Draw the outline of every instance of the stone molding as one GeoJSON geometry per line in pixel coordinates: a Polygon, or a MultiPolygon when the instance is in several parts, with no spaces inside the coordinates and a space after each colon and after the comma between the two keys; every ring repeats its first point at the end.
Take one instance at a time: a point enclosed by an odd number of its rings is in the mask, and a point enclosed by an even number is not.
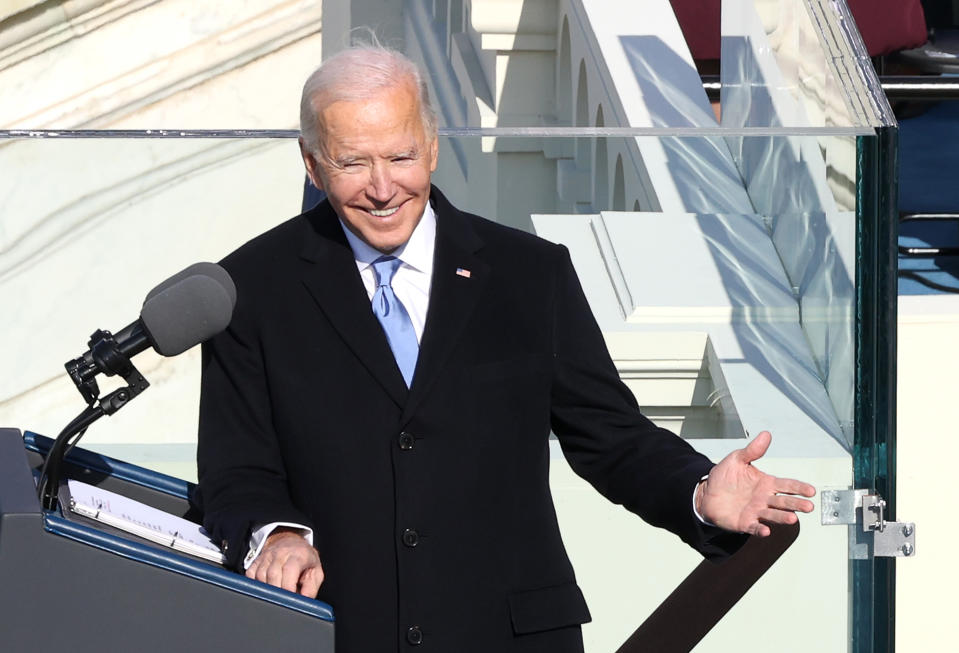
{"type": "MultiPolygon", "coordinates": [[[[212,16],[198,33],[181,38],[181,46],[127,66],[115,61],[100,74],[83,71],[89,76],[81,83],[59,92],[52,83],[40,84],[46,90],[36,95],[44,99],[38,104],[16,102],[0,111],[0,128],[105,128],[123,117],[217,76],[239,68],[305,38],[319,33],[322,25],[321,0],[285,0],[253,14],[212,16]]],[[[12,87],[29,87],[35,77],[48,73],[46,68],[61,61],[53,50],[63,47],[97,29],[140,12],[169,11],[172,5],[162,6],[154,0],[132,0],[101,2],[75,0],[64,4],[77,10],[76,15],[70,14],[58,22],[43,14],[23,25],[20,41],[0,51],[0,84],[6,76],[12,87]],[[29,35],[31,25],[36,29],[29,35]]],[[[0,31],[0,39],[17,37],[16,29],[9,35],[0,31]]],[[[24,89],[20,95],[31,97],[24,89]]]]}
{"type": "Polygon", "coordinates": [[[156,3],[161,0],[68,0],[55,5],[43,2],[30,2],[20,11],[4,18],[0,25],[0,71],[48,51],[69,41],[86,35],[102,26],[113,22],[156,3]]]}

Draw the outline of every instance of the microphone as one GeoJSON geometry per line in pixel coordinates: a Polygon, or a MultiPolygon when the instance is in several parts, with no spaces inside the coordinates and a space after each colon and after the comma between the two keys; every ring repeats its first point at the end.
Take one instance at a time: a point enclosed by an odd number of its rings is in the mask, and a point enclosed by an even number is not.
{"type": "Polygon", "coordinates": [[[89,426],[104,415],[112,415],[150,385],[130,361],[131,357],[151,346],[163,356],[175,356],[208,339],[228,327],[236,301],[235,285],[227,272],[217,264],[197,262],[161,283],[148,293],[137,320],[113,335],[109,331],[97,330],[91,336],[87,352],[65,364],[67,371],[87,403],[87,408],[63,429],[47,452],[38,481],[38,493],[44,509],[53,510],[57,505],[62,463],[65,453],[76,444],[89,426]],[[100,373],[110,376],[120,375],[127,384],[100,398],[96,376],[100,373]]]}
{"type": "Polygon", "coordinates": [[[90,338],[88,351],[66,364],[67,370],[88,402],[97,395],[90,397],[83,386],[89,384],[97,374],[128,376],[130,358],[152,346],[162,356],[175,356],[212,337],[227,327],[231,319],[236,300],[235,285],[227,272],[220,265],[202,262],[190,266],[156,286],[146,296],[138,319],[113,335],[108,331],[97,330],[90,338]]]}

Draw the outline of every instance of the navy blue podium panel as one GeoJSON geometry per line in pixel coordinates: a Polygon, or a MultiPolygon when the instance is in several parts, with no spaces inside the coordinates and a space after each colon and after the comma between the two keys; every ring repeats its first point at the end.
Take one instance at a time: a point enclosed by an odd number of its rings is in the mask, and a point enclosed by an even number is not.
{"type": "MultiPolygon", "coordinates": [[[[43,511],[39,503],[34,475],[52,441],[29,433],[24,438],[17,429],[0,429],[0,624],[0,650],[13,653],[52,650],[77,652],[126,650],[144,652],[220,651],[262,653],[277,650],[334,652],[334,624],[331,606],[229,572],[217,564],[189,556],[96,522],[60,511],[43,511]]],[[[187,519],[198,521],[188,502],[193,487],[184,481],[75,448],[67,458],[66,475],[187,519]]]]}

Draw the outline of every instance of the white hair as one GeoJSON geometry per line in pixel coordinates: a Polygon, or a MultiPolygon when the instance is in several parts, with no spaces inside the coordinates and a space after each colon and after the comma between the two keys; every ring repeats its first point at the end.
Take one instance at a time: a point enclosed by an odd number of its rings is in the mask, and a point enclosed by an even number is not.
{"type": "Polygon", "coordinates": [[[318,150],[320,143],[318,117],[326,107],[338,101],[357,101],[375,97],[381,90],[405,83],[412,84],[418,91],[419,109],[424,133],[435,137],[437,130],[437,117],[430,101],[426,83],[416,64],[400,52],[375,44],[363,44],[341,50],[329,58],[307,78],[302,91],[300,110],[300,132],[306,147],[314,153],[318,150]]]}

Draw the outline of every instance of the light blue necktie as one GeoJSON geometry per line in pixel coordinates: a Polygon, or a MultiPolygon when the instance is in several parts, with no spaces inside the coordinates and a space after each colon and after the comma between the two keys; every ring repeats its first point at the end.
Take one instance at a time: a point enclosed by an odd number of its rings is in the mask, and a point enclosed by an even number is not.
{"type": "Polygon", "coordinates": [[[403,262],[392,256],[383,256],[372,263],[376,279],[377,287],[372,299],[372,309],[383,328],[399,368],[408,388],[411,384],[417,360],[419,346],[414,329],[407,310],[395,295],[391,286],[392,277],[403,262]]]}

